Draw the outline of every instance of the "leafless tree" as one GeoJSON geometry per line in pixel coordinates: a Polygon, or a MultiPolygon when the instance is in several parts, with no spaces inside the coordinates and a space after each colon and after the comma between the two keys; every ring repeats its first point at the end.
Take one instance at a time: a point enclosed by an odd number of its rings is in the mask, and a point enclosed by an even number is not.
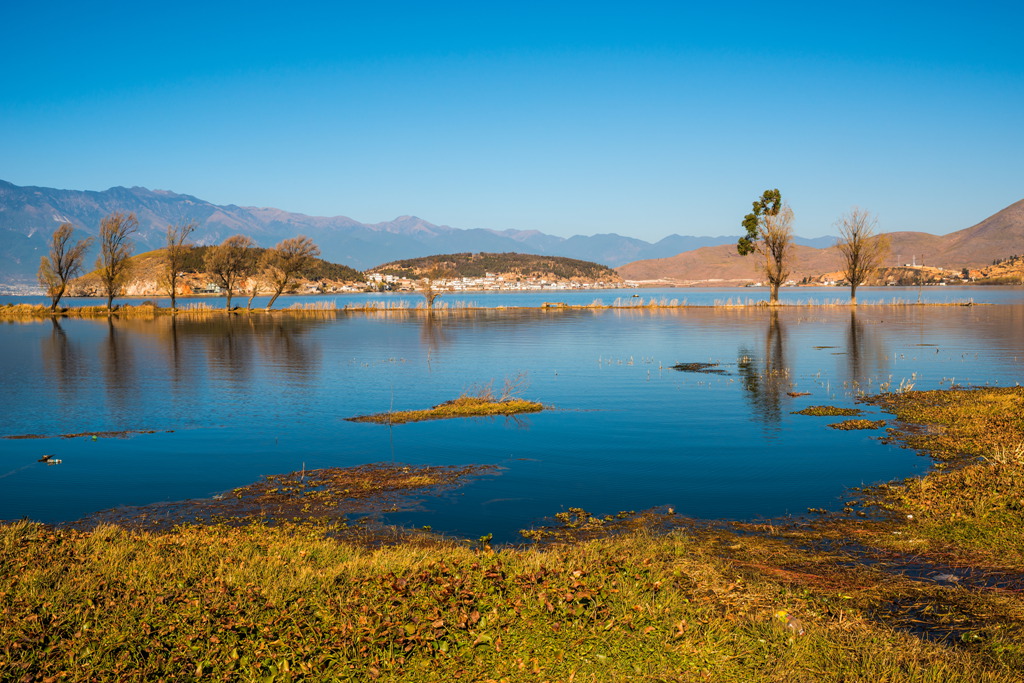
{"type": "Polygon", "coordinates": [[[835,224],[839,231],[839,240],[835,246],[840,252],[844,261],[844,276],[850,285],[850,306],[857,306],[856,293],[857,287],[864,282],[868,275],[879,266],[889,250],[890,243],[887,235],[876,235],[877,218],[867,211],[854,206],[845,214],[839,218],[835,224]]]}
{"type": "Polygon", "coordinates": [[[299,236],[294,238],[286,239],[277,244],[273,249],[269,249],[265,252],[263,261],[267,283],[272,295],[267,307],[268,312],[278,297],[283,293],[295,289],[297,277],[312,264],[314,258],[320,255],[319,249],[309,237],[299,236]]]}
{"type": "Polygon", "coordinates": [[[252,239],[244,235],[238,234],[225,239],[220,245],[212,247],[207,251],[204,264],[206,269],[226,292],[226,309],[230,310],[233,292],[240,287],[253,268],[254,257],[253,248],[255,244],[252,239]]]}
{"type": "Polygon", "coordinates": [[[96,268],[106,295],[108,311],[112,310],[112,299],[120,293],[131,270],[131,258],[133,251],[133,244],[129,236],[136,232],[139,224],[134,213],[115,212],[102,219],[100,227],[100,254],[96,262],[96,268]]]}
{"type": "Polygon", "coordinates": [[[165,261],[165,271],[163,283],[171,300],[171,308],[172,314],[176,309],[176,298],[180,276],[184,266],[186,258],[193,246],[188,242],[188,238],[197,226],[195,222],[189,222],[176,225],[168,225],[166,233],[167,243],[165,261]]]}
{"type": "Polygon", "coordinates": [[[778,304],[779,294],[779,289],[788,280],[792,248],[793,231],[792,227],[793,211],[785,202],[776,216],[766,216],[762,228],[762,239],[759,245],[759,250],[763,256],[762,268],[770,289],[770,304],[778,304]]]}
{"type": "Polygon", "coordinates": [[[436,265],[426,272],[419,280],[419,291],[424,296],[427,309],[432,310],[435,302],[445,291],[440,283],[446,279],[452,277],[452,272],[440,265],[436,265]]]}
{"type": "Polygon", "coordinates": [[[52,235],[48,256],[42,256],[38,273],[38,280],[51,300],[51,311],[55,311],[67,288],[67,283],[80,272],[85,252],[91,244],[91,238],[86,238],[71,244],[73,226],[69,223],[62,223],[52,235]]]}
{"type": "Polygon", "coordinates": [[[254,261],[245,281],[243,285],[249,296],[245,310],[250,311],[252,306],[253,301],[263,290],[265,286],[264,274],[262,268],[262,261],[254,261]]]}

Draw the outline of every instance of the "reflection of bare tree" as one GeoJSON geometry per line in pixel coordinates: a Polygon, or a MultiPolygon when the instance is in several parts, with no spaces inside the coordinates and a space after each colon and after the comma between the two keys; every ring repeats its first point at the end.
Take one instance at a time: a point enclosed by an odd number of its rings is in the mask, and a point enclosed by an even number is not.
{"type": "Polygon", "coordinates": [[[420,340],[426,347],[428,351],[428,356],[437,350],[448,341],[444,328],[444,323],[437,315],[434,311],[428,311],[423,320],[420,332],[420,340]]]}
{"type": "Polygon", "coordinates": [[[135,396],[134,356],[130,339],[126,341],[121,339],[121,333],[115,325],[113,317],[108,317],[108,333],[106,343],[103,350],[104,359],[103,364],[108,402],[118,416],[125,415],[136,406],[135,396]]]}
{"type": "Polygon", "coordinates": [[[211,374],[223,376],[235,381],[245,382],[251,374],[254,338],[252,322],[245,317],[230,315],[205,322],[201,330],[204,345],[211,374]]]}
{"type": "Polygon", "coordinates": [[[769,325],[763,344],[763,352],[759,360],[753,350],[741,348],[738,366],[744,387],[752,399],[755,414],[766,424],[777,424],[781,421],[782,407],[786,394],[790,389],[790,369],[786,361],[786,354],[784,328],[780,319],[778,310],[771,310],[769,325]]]}
{"type": "Polygon", "coordinates": [[[44,364],[49,370],[53,376],[57,390],[62,399],[67,400],[74,395],[80,375],[83,360],[76,344],[70,342],[65,331],[56,317],[51,318],[52,327],[50,337],[42,339],[42,356],[44,364]]]}
{"type": "Polygon", "coordinates": [[[850,322],[847,332],[846,357],[848,368],[848,379],[851,389],[867,391],[866,383],[871,375],[880,375],[887,365],[885,348],[881,338],[869,328],[865,328],[862,321],[858,320],[856,310],[850,309],[850,322]]]}
{"type": "Polygon", "coordinates": [[[275,319],[254,325],[252,329],[262,354],[265,360],[273,361],[274,365],[294,378],[307,381],[314,376],[319,366],[320,356],[320,347],[304,338],[305,333],[309,328],[294,321],[275,319]]]}

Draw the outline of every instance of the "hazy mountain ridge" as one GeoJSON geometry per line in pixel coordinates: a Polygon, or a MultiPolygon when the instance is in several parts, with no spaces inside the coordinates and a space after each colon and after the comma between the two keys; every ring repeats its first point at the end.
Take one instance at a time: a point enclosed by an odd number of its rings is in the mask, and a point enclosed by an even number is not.
{"type": "MultiPolygon", "coordinates": [[[[0,281],[34,281],[40,256],[45,255],[50,234],[61,222],[72,222],[78,237],[96,234],[102,218],[115,211],[135,212],[141,227],[135,238],[137,253],[165,246],[165,226],[193,219],[200,225],[193,237],[197,244],[215,244],[238,232],[251,236],[260,246],[268,247],[285,238],[305,233],[318,244],[325,259],[362,270],[392,260],[442,253],[475,252],[520,252],[593,261],[614,267],[640,259],[660,258],[711,244],[734,243],[738,236],[702,237],[671,235],[655,243],[611,233],[564,238],[537,231],[466,229],[435,225],[415,216],[405,215],[388,222],[365,224],[346,216],[316,217],[268,207],[216,205],[191,195],[139,187],[114,187],[104,191],[80,191],[31,186],[20,187],[0,179],[0,281]]],[[[91,266],[95,253],[89,255],[85,266],[91,266]]]]}

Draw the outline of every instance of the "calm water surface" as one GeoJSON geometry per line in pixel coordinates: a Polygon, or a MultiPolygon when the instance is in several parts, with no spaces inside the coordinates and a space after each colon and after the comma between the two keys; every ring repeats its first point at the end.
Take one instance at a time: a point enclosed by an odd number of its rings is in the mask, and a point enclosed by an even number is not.
{"type": "Polygon", "coordinates": [[[790,414],[811,404],[853,405],[857,394],[912,383],[918,388],[938,388],[952,383],[1013,385],[1024,379],[1024,302],[989,306],[926,308],[795,308],[774,313],[756,309],[455,311],[430,317],[415,313],[329,315],[322,318],[238,317],[208,321],[71,320],[8,324],[0,327],[3,419],[0,436],[116,430],[158,430],[125,438],[0,440],[0,520],[25,517],[48,522],[68,521],[108,507],[207,497],[276,472],[387,461],[422,464],[496,464],[504,468],[440,499],[427,499],[421,512],[395,514],[392,521],[473,537],[493,532],[498,540],[516,541],[518,531],[572,505],[599,515],[666,505],[691,516],[742,519],[804,513],[808,507],[837,508],[847,488],[923,472],[928,462],[911,452],[877,442],[878,432],[841,432],[824,426],[835,420],[790,414]],[[516,419],[474,419],[387,426],[345,422],[350,415],[435,405],[472,386],[526,372],[530,381],[524,395],[556,409],[516,419]],[[720,363],[724,374],[682,374],[669,366],[692,361],[720,363]],[[51,468],[35,461],[46,452],[64,461],[51,468]],[[792,398],[790,391],[810,391],[812,397],[792,398]]]}

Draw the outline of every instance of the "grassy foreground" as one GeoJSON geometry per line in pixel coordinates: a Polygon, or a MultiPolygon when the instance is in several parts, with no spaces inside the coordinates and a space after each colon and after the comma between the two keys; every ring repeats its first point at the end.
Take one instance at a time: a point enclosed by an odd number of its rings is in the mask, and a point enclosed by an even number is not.
{"type": "Polygon", "coordinates": [[[325,531],[298,527],[193,527],[162,535],[130,533],[109,525],[84,534],[21,523],[2,529],[3,577],[0,591],[0,680],[189,680],[459,680],[908,681],[1010,681],[1020,663],[992,648],[966,648],[930,642],[896,631],[868,615],[865,589],[807,585],[717,556],[706,540],[682,534],[652,536],[642,533],[532,550],[475,551],[455,545],[401,546],[368,550],[333,540],[325,531]],[[800,620],[805,634],[800,636],[775,614],[783,610],[800,620]]]}
{"type": "Polygon", "coordinates": [[[920,479],[875,488],[863,503],[886,511],[870,518],[833,517],[812,525],[730,527],[694,524],[670,514],[647,516],[648,524],[619,524],[575,510],[557,517],[563,525],[532,547],[495,549],[415,535],[398,544],[372,546],[345,538],[329,523],[183,526],[161,534],[105,524],[87,532],[22,522],[0,526],[0,680],[402,680],[425,681],[1018,681],[1024,678],[1024,538],[1020,512],[1024,503],[1024,390],[1016,388],[904,393],[874,398],[901,419],[890,435],[910,447],[933,451],[945,466],[920,479]],[[893,570],[937,563],[962,578],[893,570]]]}

